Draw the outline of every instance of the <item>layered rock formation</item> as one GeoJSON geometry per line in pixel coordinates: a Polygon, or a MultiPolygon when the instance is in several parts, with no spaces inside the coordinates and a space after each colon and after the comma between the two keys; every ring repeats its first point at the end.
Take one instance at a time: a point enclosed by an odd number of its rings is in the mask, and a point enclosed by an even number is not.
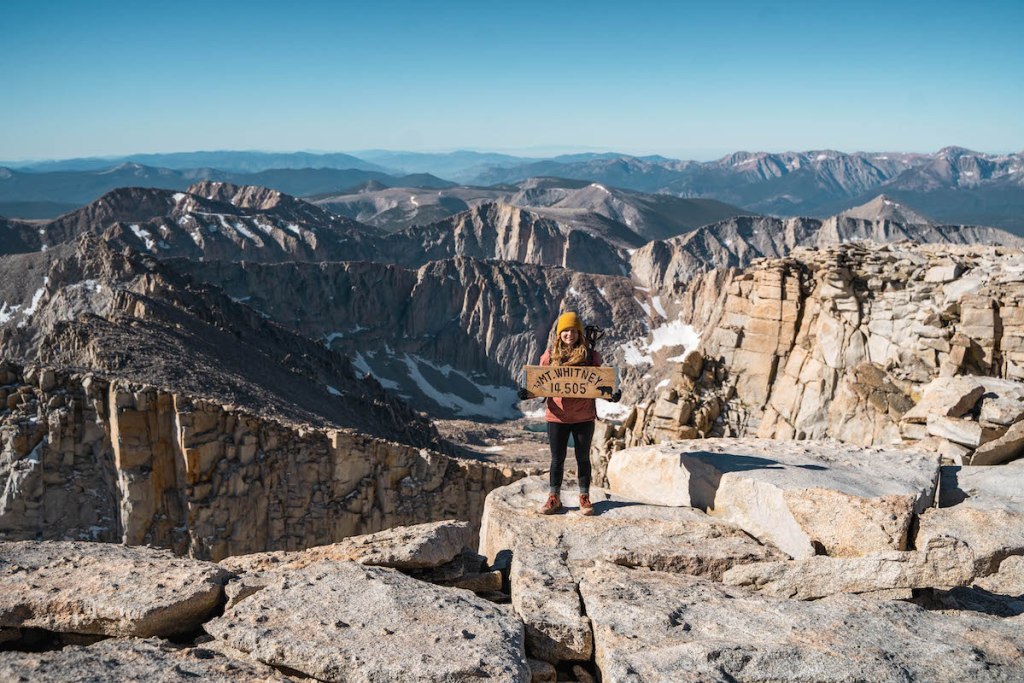
{"type": "Polygon", "coordinates": [[[792,557],[803,558],[822,552],[831,556],[857,556],[874,550],[907,549],[912,519],[933,503],[939,478],[939,457],[934,454],[872,450],[831,443],[778,444],[768,441],[737,439],[706,439],[627,449],[613,454],[607,477],[612,491],[627,498],[654,504],[695,507],[737,524],[762,541],[774,544],[792,557]]]}
{"type": "Polygon", "coordinates": [[[0,505],[0,537],[7,539],[53,538],[88,539],[163,546],[198,557],[213,558],[265,550],[304,548],[398,525],[455,517],[479,519],[485,493],[517,476],[513,470],[462,460],[347,429],[317,428],[262,416],[237,407],[151,387],[143,387],[86,374],[70,375],[42,369],[20,375],[5,369],[3,392],[9,407],[0,420],[0,479],[4,484],[0,505]]]}
{"type": "Polygon", "coordinates": [[[705,373],[701,361],[694,361],[688,376],[680,365],[659,397],[639,407],[631,435],[624,429],[611,434],[611,447],[712,433],[782,438],[834,438],[862,445],[906,444],[942,453],[949,461],[965,463],[977,452],[979,464],[994,464],[1018,457],[1024,448],[1019,430],[1024,394],[1024,355],[1019,347],[1024,294],[1018,275],[1024,267],[1024,252],[1012,248],[858,243],[813,250],[797,249],[790,257],[760,261],[744,271],[711,274],[696,281],[681,302],[681,315],[703,331],[702,353],[713,361],[705,373]],[[694,430],[681,406],[721,402],[718,420],[710,429],[694,430]],[[652,423],[648,416],[655,411],[666,420],[652,423]]]}

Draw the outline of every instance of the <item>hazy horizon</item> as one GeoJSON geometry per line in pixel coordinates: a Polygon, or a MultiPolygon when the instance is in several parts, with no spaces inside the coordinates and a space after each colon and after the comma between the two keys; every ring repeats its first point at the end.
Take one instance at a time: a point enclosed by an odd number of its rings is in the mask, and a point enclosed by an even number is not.
{"type": "Polygon", "coordinates": [[[540,156],[539,150],[606,151],[706,161],[737,150],[777,152],[829,149],[848,151],[933,152],[950,145],[1000,154],[1024,149],[1024,40],[1024,2],[994,1],[966,5],[950,0],[826,4],[797,0],[774,6],[750,0],[727,3],[593,2],[542,3],[530,0],[511,6],[459,1],[431,4],[392,0],[369,6],[311,1],[286,10],[271,2],[175,3],[173,10],[151,3],[11,0],[4,5],[6,59],[0,62],[0,86],[6,98],[0,113],[0,159],[21,161],[213,150],[386,150],[436,152],[461,148],[540,156]]]}
{"type": "Polygon", "coordinates": [[[704,162],[713,161],[734,153],[773,154],[831,151],[843,154],[875,154],[896,153],[929,155],[949,147],[957,147],[969,149],[974,152],[996,156],[1023,153],[1024,150],[992,150],[967,148],[963,145],[949,144],[935,149],[925,150],[891,149],[859,150],[847,150],[825,147],[810,149],[727,149],[713,152],[707,151],[696,151],[688,155],[672,155],[656,151],[644,151],[634,152],[618,149],[595,147],[591,148],[477,149],[463,147],[443,150],[387,149],[340,150],[292,149],[232,149],[220,148],[165,151],[141,151],[124,154],[102,154],[82,156],[29,158],[25,159],[0,159],[0,165],[15,167],[19,164],[34,164],[67,161],[78,159],[108,159],[112,161],[143,155],[162,155],[216,153],[289,154],[304,154],[321,155],[344,154],[361,158],[360,154],[407,154],[448,155],[460,153],[497,154],[525,158],[550,159],[560,156],[583,154],[620,154],[633,157],[660,156],[675,160],[704,162]]]}

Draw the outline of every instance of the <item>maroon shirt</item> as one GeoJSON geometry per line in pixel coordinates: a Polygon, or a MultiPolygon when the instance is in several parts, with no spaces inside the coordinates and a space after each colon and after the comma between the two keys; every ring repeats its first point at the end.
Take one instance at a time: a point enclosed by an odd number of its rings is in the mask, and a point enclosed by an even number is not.
{"type": "MultiPolygon", "coordinates": [[[[567,424],[571,424],[592,421],[597,418],[595,399],[585,398],[559,397],[548,397],[546,401],[546,408],[545,417],[546,421],[567,424]]],[[[589,366],[601,366],[603,362],[601,355],[595,350],[592,354],[592,362],[583,364],[589,366]]],[[[540,359],[540,365],[545,366],[550,365],[550,352],[546,350],[540,359]]]]}

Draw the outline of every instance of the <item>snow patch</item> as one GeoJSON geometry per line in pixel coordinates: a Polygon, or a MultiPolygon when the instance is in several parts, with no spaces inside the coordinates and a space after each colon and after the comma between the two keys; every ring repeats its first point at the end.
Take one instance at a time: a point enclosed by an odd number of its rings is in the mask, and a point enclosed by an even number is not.
{"type": "Polygon", "coordinates": [[[664,348],[684,346],[683,352],[667,360],[674,362],[681,362],[689,352],[698,347],[700,340],[700,335],[693,327],[678,320],[658,328],[652,332],[653,340],[650,347],[652,352],[664,348]]]}
{"type": "Polygon", "coordinates": [[[13,305],[9,306],[5,301],[0,306],[0,325],[4,324],[13,318],[14,314],[18,312],[22,307],[21,305],[13,305]]]}
{"type": "MultiPolygon", "coordinates": [[[[239,233],[250,239],[255,241],[257,239],[255,234],[246,228],[242,222],[236,221],[233,225],[234,229],[239,233]]],[[[223,222],[223,216],[222,219],[223,222]]]]}
{"type": "Polygon", "coordinates": [[[401,360],[405,364],[411,380],[415,383],[422,394],[439,405],[463,416],[489,417],[495,419],[502,419],[508,417],[511,407],[517,401],[516,390],[510,387],[484,385],[473,381],[474,386],[485,396],[482,403],[471,402],[459,396],[444,392],[433,386],[422,373],[420,365],[428,366],[443,376],[446,380],[455,376],[460,376],[466,380],[472,382],[471,378],[447,365],[439,366],[423,358],[414,358],[408,354],[404,354],[401,360]]]}
{"type": "Polygon", "coordinates": [[[653,362],[652,356],[646,354],[646,343],[641,340],[635,340],[626,343],[620,347],[624,355],[624,362],[630,366],[649,365],[653,362]]]}
{"type": "Polygon", "coordinates": [[[579,296],[580,292],[574,287],[570,286],[568,291],[570,295],[575,296],[579,296]]]}
{"type": "Polygon", "coordinates": [[[343,393],[334,387],[330,385],[325,385],[326,388],[329,394],[338,397],[342,397],[343,393]]]}
{"type": "Polygon", "coordinates": [[[137,224],[131,224],[129,227],[138,239],[143,241],[147,250],[151,250],[156,246],[156,242],[148,231],[142,228],[137,224]]]}
{"type": "Polygon", "coordinates": [[[634,299],[643,310],[645,314],[648,318],[651,317],[651,309],[650,305],[643,302],[637,297],[633,297],[634,299]]]}
{"type": "Polygon", "coordinates": [[[646,339],[636,339],[620,346],[626,363],[633,366],[653,364],[653,353],[664,348],[684,347],[683,353],[668,359],[672,362],[681,362],[690,351],[698,346],[700,339],[699,333],[691,326],[678,319],[664,324],[651,330],[649,343],[646,339]]]}
{"type": "Polygon", "coordinates": [[[186,193],[178,192],[172,195],[173,200],[177,203],[181,201],[181,200],[187,196],[186,193]]]}
{"type": "Polygon", "coordinates": [[[663,318],[669,318],[661,302],[660,296],[654,296],[652,299],[652,304],[656,312],[663,318]]]}

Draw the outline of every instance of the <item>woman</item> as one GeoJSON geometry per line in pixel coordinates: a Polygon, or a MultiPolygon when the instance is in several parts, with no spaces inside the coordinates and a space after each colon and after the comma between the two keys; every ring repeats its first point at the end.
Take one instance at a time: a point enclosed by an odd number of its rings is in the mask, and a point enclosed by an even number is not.
{"type": "MultiPolygon", "coordinates": [[[[596,411],[596,401],[590,398],[550,397],[546,400],[546,418],[551,456],[551,464],[549,478],[549,496],[538,512],[548,515],[562,511],[560,492],[569,437],[573,436],[575,456],[577,463],[580,499],[580,510],[583,515],[592,515],[594,510],[589,496],[589,488],[591,477],[590,449],[595,427],[596,411]]],[[[558,317],[552,346],[541,356],[540,365],[566,365],[599,366],[603,363],[600,354],[585,341],[583,324],[576,312],[566,312],[558,317]]],[[[519,396],[522,400],[531,395],[524,389],[520,389],[519,396]]],[[[612,400],[617,400],[619,395],[613,395],[612,400]]]]}

